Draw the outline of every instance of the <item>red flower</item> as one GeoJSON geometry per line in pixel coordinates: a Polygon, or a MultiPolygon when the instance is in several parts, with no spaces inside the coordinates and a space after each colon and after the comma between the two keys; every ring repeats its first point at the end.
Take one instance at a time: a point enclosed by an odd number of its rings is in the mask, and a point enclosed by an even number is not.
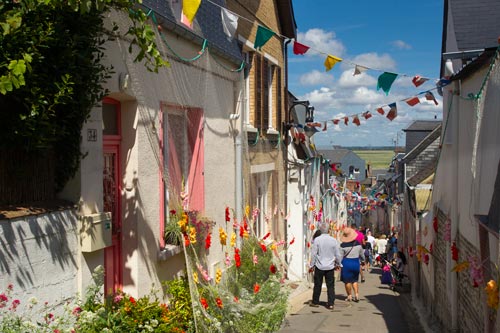
{"type": "Polygon", "coordinates": [[[260,286],[256,283],[255,282],[254,289],[254,293],[258,293],[260,289],[260,286]]]}
{"type": "Polygon", "coordinates": [[[176,214],[176,210],[174,209],[170,210],[169,212],[171,215],[175,215],[176,214]]]}
{"type": "Polygon", "coordinates": [[[184,234],[184,242],[186,247],[190,245],[190,240],[187,234],[184,234]]]}
{"type": "Polygon", "coordinates": [[[307,242],[307,248],[310,248],[311,244],[310,246],[310,242],[307,242]]]}
{"type": "Polygon", "coordinates": [[[432,253],[433,251],[433,243],[431,243],[429,248],[429,252],[432,253]]]}
{"type": "Polygon", "coordinates": [[[223,308],[223,304],[222,301],[219,297],[217,298],[216,299],[216,303],[218,307],[222,309],[223,308]]]}
{"type": "Polygon", "coordinates": [[[200,301],[203,307],[206,309],[209,307],[207,300],[204,298],[200,298],[200,301]]]}
{"type": "Polygon", "coordinates": [[[240,237],[242,237],[243,239],[244,235],[245,230],[243,226],[240,226],[240,232],[239,233],[240,237]]]}
{"type": "Polygon", "coordinates": [[[237,248],[235,248],[235,252],[234,256],[237,269],[238,268],[241,266],[241,258],[239,254],[239,249],[237,248]]]}
{"type": "Polygon", "coordinates": [[[269,231],[263,238],[263,240],[267,239],[269,237],[271,233],[269,231]]]}
{"type": "Polygon", "coordinates": [[[270,272],[273,274],[275,274],[277,270],[276,266],[273,264],[271,264],[270,267],[270,272]]]}
{"type": "Polygon", "coordinates": [[[136,302],[136,300],[131,296],[130,295],[129,300],[132,304],[135,304],[136,302]]]}
{"type": "Polygon", "coordinates": [[[234,302],[238,303],[239,301],[238,297],[236,296],[234,296],[234,302]]]}
{"type": "Polygon", "coordinates": [[[455,261],[458,261],[459,257],[458,256],[458,247],[457,249],[456,244],[454,241],[451,246],[452,259],[455,261]]]}
{"type": "Polygon", "coordinates": [[[225,220],[226,222],[230,222],[230,212],[229,207],[226,207],[225,212],[225,220]]]}
{"type": "Polygon", "coordinates": [[[263,252],[267,252],[267,248],[265,244],[259,243],[261,244],[259,244],[263,252]]]}
{"type": "Polygon", "coordinates": [[[290,245],[292,245],[295,241],[295,237],[290,241],[290,245]]]}
{"type": "Polygon", "coordinates": [[[209,249],[211,245],[211,233],[208,233],[205,240],[205,249],[209,249]]]}

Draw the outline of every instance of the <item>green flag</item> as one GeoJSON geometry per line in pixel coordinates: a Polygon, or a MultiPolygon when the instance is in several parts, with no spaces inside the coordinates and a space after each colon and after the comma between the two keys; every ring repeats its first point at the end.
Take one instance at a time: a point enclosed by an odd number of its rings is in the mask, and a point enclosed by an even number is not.
{"type": "Polygon", "coordinates": [[[390,90],[391,86],[397,77],[397,74],[393,73],[385,72],[379,76],[377,86],[377,91],[381,89],[385,92],[386,95],[388,95],[390,90]]]}
{"type": "Polygon", "coordinates": [[[254,42],[254,47],[256,50],[261,49],[264,45],[275,33],[272,31],[264,27],[260,26],[258,26],[255,43],[254,42]]]}

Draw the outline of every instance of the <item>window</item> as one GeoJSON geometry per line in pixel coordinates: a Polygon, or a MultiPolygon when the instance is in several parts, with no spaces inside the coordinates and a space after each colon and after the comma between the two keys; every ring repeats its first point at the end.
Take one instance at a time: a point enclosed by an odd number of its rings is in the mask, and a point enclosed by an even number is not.
{"type": "Polygon", "coordinates": [[[203,129],[203,114],[202,110],[193,108],[182,108],[174,106],[164,106],[163,125],[163,152],[164,174],[167,174],[163,178],[164,212],[164,216],[168,216],[168,211],[172,209],[178,209],[182,203],[181,194],[186,195],[186,202],[189,210],[200,211],[204,211],[204,152],[203,129]]]}

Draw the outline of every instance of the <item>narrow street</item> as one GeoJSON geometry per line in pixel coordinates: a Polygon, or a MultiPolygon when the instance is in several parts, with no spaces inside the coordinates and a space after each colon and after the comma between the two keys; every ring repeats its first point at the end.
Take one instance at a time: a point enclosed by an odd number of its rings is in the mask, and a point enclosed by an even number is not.
{"type": "MultiPolygon", "coordinates": [[[[280,331],[284,333],[303,332],[387,332],[426,332],[419,322],[418,315],[410,303],[410,294],[394,292],[386,285],[380,284],[381,269],[375,267],[371,272],[365,275],[366,283],[360,283],[360,299],[358,303],[345,301],[346,296],[343,282],[337,281],[335,285],[336,296],[335,307],[333,311],[321,306],[316,308],[308,306],[312,296],[312,284],[308,287],[304,286],[290,295],[291,308],[280,331]]],[[[320,299],[322,305],[326,300],[326,288],[323,284],[323,289],[320,299]]]]}

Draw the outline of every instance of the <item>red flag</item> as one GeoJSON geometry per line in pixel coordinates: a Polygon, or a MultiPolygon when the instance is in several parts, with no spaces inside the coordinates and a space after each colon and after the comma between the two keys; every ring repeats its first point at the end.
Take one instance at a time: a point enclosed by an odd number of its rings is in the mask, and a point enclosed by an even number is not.
{"type": "Polygon", "coordinates": [[[294,41],[293,49],[293,53],[296,55],[302,55],[306,53],[308,51],[309,47],[298,42],[294,41]]]}
{"type": "Polygon", "coordinates": [[[326,131],[327,129],[327,123],[329,122],[325,121],[324,124],[322,131],[326,131]]]}
{"type": "Polygon", "coordinates": [[[382,107],[379,107],[377,110],[377,111],[379,114],[384,115],[385,113],[385,112],[382,107]]]}
{"type": "Polygon", "coordinates": [[[429,80],[421,77],[417,75],[413,77],[412,81],[416,88],[417,87],[418,87],[427,81],[429,80]]]}
{"type": "Polygon", "coordinates": [[[368,119],[372,117],[371,113],[368,111],[366,111],[363,115],[365,119],[368,119]]]}
{"type": "Polygon", "coordinates": [[[386,117],[391,121],[397,117],[397,108],[396,103],[393,103],[389,104],[390,109],[386,117]]]}
{"type": "Polygon", "coordinates": [[[358,116],[354,116],[353,120],[352,122],[358,126],[360,126],[360,120],[358,116]]]}
{"type": "Polygon", "coordinates": [[[426,92],[425,96],[427,101],[428,100],[434,101],[435,105],[438,105],[438,103],[433,94],[431,94],[433,93],[429,91],[427,92],[426,92]]]}
{"type": "Polygon", "coordinates": [[[344,116],[344,124],[347,125],[348,125],[348,120],[350,119],[346,116],[345,118],[344,116]]]}
{"type": "Polygon", "coordinates": [[[405,101],[408,105],[413,106],[419,103],[420,103],[420,101],[418,97],[416,96],[412,97],[411,97],[407,99],[405,99],[405,101]]]}
{"type": "Polygon", "coordinates": [[[339,119],[336,119],[332,120],[333,124],[335,125],[339,124],[339,119]]]}

